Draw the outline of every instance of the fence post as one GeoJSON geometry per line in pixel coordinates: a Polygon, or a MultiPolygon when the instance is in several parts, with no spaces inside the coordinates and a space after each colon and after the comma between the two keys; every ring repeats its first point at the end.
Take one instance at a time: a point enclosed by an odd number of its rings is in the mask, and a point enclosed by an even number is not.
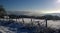
{"type": "Polygon", "coordinates": [[[47,18],[45,18],[46,24],[46,29],[47,27],[47,18]]]}
{"type": "Polygon", "coordinates": [[[24,19],[22,17],[22,21],[24,25],[24,19]]]}
{"type": "Polygon", "coordinates": [[[32,19],[31,17],[31,21],[32,23],[32,19]]]}
{"type": "Polygon", "coordinates": [[[33,27],[33,21],[31,17],[31,24],[33,27]]]}

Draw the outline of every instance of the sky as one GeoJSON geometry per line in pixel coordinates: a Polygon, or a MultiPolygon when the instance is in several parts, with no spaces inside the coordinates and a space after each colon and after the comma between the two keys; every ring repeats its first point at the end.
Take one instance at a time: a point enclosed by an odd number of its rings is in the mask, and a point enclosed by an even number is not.
{"type": "Polygon", "coordinates": [[[29,11],[41,13],[60,13],[60,0],[0,0],[0,5],[3,5],[6,10],[9,11],[29,11]]]}

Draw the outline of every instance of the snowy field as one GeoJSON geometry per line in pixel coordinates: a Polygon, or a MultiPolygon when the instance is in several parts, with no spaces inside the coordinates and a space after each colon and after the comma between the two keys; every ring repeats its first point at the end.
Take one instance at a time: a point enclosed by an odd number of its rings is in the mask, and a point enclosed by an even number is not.
{"type": "MultiPolygon", "coordinates": [[[[24,22],[25,24],[22,24],[22,19],[17,19],[17,22],[16,22],[16,19],[13,19],[14,21],[11,22],[7,22],[9,19],[8,20],[4,19],[5,21],[0,21],[0,33],[31,33],[31,31],[34,31],[34,29],[33,30],[29,30],[29,28],[28,29],[26,29],[22,27],[26,27],[31,25],[28,24],[31,23],[31,19],[28,18],[24,18],[24,22]],[[26,26],[25,26],[26,25],[26,26]],[[23,29],[22,28],[23,28],[23,29]]],[[[55,29],[60,29],[60,20],[55,20],[54,22],[53,20],[49,20],[47,21],[48,23],[47,25],[48,25],[48,27],[55,28],[55,29]]],[[[33,19],[33,23],[34,23],[34,25],[37,25],[38,20],[41,25],[45,25],[45,20],[40,20],[40,19],[33,19]]],[[[0,20],[3,20],[3,19],[0,19],[0,20]]]]}
{"type": "MultiPolygon", "coordinates": [[[[47,21],[48,23],[48,27],[57,28],[55,29],[60,29],[60,20],[49,20],[47,21]]],[[[38,21],[43,24],[45,24],[45,20],[35,19],[33,19],[33,23],[37,23],[37,21],[38,21]]],[[[28,18],[24,18],[25,23],[31,23],[31,19],[28,18]]],[[[18,21],[22,21],[22,19],[18,19],[17,21],[20,22],[18,21]]],[[[15,21],[16,21],[16,20],[15,19],[15,21]]]]}
{"type": "MultiPolygon", "coordinates": [[[[47,21],[48,23],[48,27],[50,27],[58,29],[60,28],[60,20],[49,20],[47,21]]],[[[36,19],[32,19],[33,23],[35,23],[36,25],[37,21],[38,21],[43,24],[45,24],[45,20],[36,19]]],[[[24,22],[27,23],[31,23],[31,19],[28,18],[24,18],[24,22]]],[[[17,19],[17,22],[22,22],[22,19],[17,19]]],[[[16,21],[16,19],[14,19],[12,20],[16,21]]],[[[1,20],[3,20],[2,18],[1,20]]],[[[5,18],[4,20],[6,20],[5,18]]],[[[8,18],[7,20],[9,20],[8,18]]]]}

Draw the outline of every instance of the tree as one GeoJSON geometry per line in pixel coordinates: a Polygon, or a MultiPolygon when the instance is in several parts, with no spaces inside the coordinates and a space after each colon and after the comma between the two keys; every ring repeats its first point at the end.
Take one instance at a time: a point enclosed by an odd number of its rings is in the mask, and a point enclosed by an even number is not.
{"type": "Polygon", "coordinates": [[[2,18],[5,14],[6,16],[6,12],[4,8],[3,9],[3,5],[0,5],[0,18],[2,18]]]}

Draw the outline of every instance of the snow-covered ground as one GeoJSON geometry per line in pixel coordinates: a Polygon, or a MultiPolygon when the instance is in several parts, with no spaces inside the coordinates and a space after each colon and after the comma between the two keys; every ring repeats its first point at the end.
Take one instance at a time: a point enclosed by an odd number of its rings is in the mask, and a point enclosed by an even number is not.
{"type": "MultiPolygon", "coordinates": [[[[48,27],[50,27],[58,29],[60,28],[60,20],[54,20],[56,21],[52,20],[48,20],[47,23],[48,21],[48,27]]],[[[37,24],[37,21],[41,22],[39,23],[45,24],[45,20],[36,19],[32,19],[33,21],[33,23],[37,24]]],[[[31,23],[31,19],[29,18],[24,18],[24,22],[27,23],[31,23]]],[[[22,19],[17,19],[17,22],[22,22],[22,19]]],[[[16,21],[16,19],[12,19],[15,21],[16,21]]],[[[3,20],[2,18],[1,20],[3,20]]],[[[9,20],[8,18],[7,20],[9,20]]],[[[6,19],[5,18],[5,20],[6,20],[6,19]]]]}
{"type": "MultiPolygon", "coordinates": [[[[48,27],[57,28],[55,29],[60,29],[60,20],[49,20],[47,21],[48,23],[48,27]]],[[[36,25],[37,21],[38,21],[43,24],[45,24],[45,20],[35,19],[33,19],[33,23],[35,23],[36,25]]],[[[28,18],[24,18],[25,23],[30,23],[31,21],[32,20],[28,18]]],[[[18,19],[17,21],[20,22],[18,21],[22,21],[22,19],[18,19]]]]}
{"type": "MultiPolygon", "coordinates": [[[[60,20],[49,20],[47,21],[48,23],[48,27],[57,28],[55,29],[60,29],[60,20]]],[[[42,24],[45,24],[45,20],[35,19],[33,19],[33,23],[36,23],[38,20],[41,24],[42,21],[42,24]]],[[[31,21],[32,20],[28,18],[24,18],[25,23],[30,23],[31,21]]],[[[18,23],[20,21],[22,21],[22,19],[18,19],[18,23]]]]}
{"type": "MultiPolygon", "coordinates": [[[[31,23],[31,19],[28,18],[24,18],[24,22],[25,22],[25,24],[22,23],[22,19],[17,19],[17,22],[16,22],[16,19],[13,19],[14,21],[10,21],[9,22],[7,20],[10,20],[8,19],[6,20],[6,19],[4,19],[5,21],[0,21],[0,33],[31,33],[32,31],[34,31],[35,27],[33,27],[31,30],[30,28],[27,28],[28,26],[30,27],[31,25],[30,23],[31,23]],[[24,28],[25,26],[26,28],[24,28]],[[30,24],[30,25],[29,24],[30,24]]],[[[48,27],[55,28],[55,29],[60,29],[60,20],[55,20],[54,22],[53,20],[49,20],[47,21],[48,22],[48,27]]],[[[37,25],[38,20],[41,25],[45,25],[45,20],[40,20],[40,19],[33,19],[33,23],[34,25],[37,25]]],[[[1,20],[3,20],[2,18],[1,20]]]]}

